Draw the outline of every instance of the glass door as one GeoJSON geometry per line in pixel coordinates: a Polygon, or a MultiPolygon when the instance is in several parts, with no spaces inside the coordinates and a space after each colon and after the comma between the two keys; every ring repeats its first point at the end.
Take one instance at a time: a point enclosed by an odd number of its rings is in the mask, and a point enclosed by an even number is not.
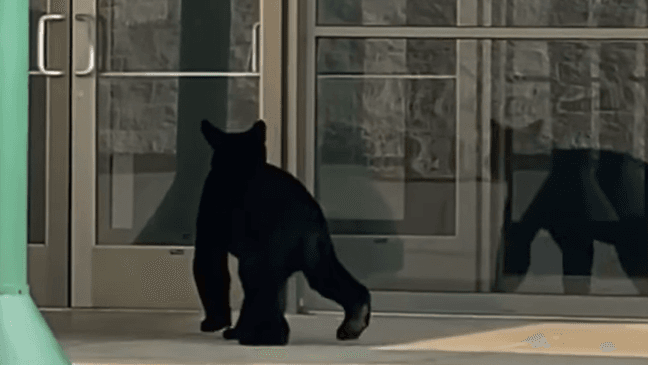
{"type": "MultiPolygon", "coordinates": [[[[648,252],[645,205],[646,151],[646,52],[648,11],[644,1],[605,2],[524,0],[508,1],[477,0],[397,1],[319,0],[306,10],[307,119],[305,138],[307,142],[303,175],[325,210],[341,262],[372,290],[375,311],[591,316],[608,317],[648,317],[648,252]]],[[[336,304],[321,297],[300,280],[301,309],[306,310],[340,310],[336,304]]]]}
{"type": "MultiPolygon", "coordinates": [[[[417,311],[422,309],[401,305],[402,295],[417,296],[432,292],[456,294],[479,291],[479,218],[478,181],[481,177],[478,149],[479,118],[476,107],[477,40],[439,39],[434,28],[473,25],[477,20],[476,12],[459,15],[457,1],[426,2],[416,1],[353,1],[319,0],[308,9],[308,47],[307,54],[309,103],[306,140],[312,143],[306,148],[305,178],[325,212],[339,258],[348,269],[373,292],[375,310],[417,311]]],[[[336,305],[302,285],[301,294],[305,309],[335,309],[336,305]]]]}
{"type": "MultiPolygon", "coordinates": [[[[200,132],[200,122],[204,119],[229,132],[245,130],[261,117],[268,126],[268,153],[270,163],[281,166],[281,6],[270,0],[193,1],[100,1],[75,2],[72,13],[79,19],[72,30],[75,47],[73,62],[77,70],[72,82],[73,107],[72,238],[73,252],[72,305],[76,307],[110,307],[200,309],[191,271],[196,217],[202,188],[209,166],[211,151],[200,132]]],[[[234,308],[241,299],[235,260],[231,260],[234,308]]]]}
{"type": "Polygon", "coordinates": [[[69,0],[30,0],[29,130],[28,211],[28,280],[32,296],[36,304],[41,307],[66,307],[68,303],[68,256],[69,184],[69,116],[69,30],[70,23],[69,0]]]}

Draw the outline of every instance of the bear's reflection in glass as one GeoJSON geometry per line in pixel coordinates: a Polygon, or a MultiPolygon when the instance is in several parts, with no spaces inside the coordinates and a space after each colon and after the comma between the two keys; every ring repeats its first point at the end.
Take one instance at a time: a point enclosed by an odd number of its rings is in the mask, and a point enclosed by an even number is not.
{"type": "MultiPolygon", "coordinates": [[[[645,182],[646,164],[628,154],[612,151],[587,148],[573,149],[554,149],[551,154],[549,175],[518,222],[511,220],[512,202],[511,186],[513,180],[509,172],[507,179],[509,194],[506,202],[504,226],[502,232],[503,241],[500,266],[502,276],[495,284],[494,291],[515,291],[521,283],[529,270],[531,258],[531,243],[540,229],[547,230],[562,252],[563,285],[565,294],[590,294],[592,270],[594,262],[594,240],[613,245],[618,253],[620,264],[641,295],[648,295],[648,287],[645,280],[648,276],[648,235],[645,211],[645,182]]],[[[525,158],[507,153],[505,164],[513,164],[515,159],[525,158]]],[[[510,142],[511,131],[505,131],[510,142]]]]}

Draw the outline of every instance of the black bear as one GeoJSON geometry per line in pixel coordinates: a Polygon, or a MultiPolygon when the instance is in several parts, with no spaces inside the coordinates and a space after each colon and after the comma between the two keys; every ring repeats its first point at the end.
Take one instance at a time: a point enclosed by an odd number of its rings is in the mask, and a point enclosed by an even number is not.
{"type": "Polygon", "coordinates": [[[214,151],[210,171],[205,182],[199,207],[193,267],[194,278],[206,316],[201,325],[201,332],[212,332],[231,326],[229,295],[230,280],[227,261],[228,251],[239,259],[239,275],[244,293],[244,300],[236,327],[224,330],[223,336],[228,339],[237,339],[243,345],[284,345],[288,342],[289,328],[284,316],[285,304],[283,294],[288,278],[297,271],[303,272],[310,286],[323,296],[340,304],[346,315],[337,332],[338,340],[357,339],[369,324],[370,314],[370,294],[367,288],[357,281],[341,264],[336,257],[325,218],[319,205],[302,184],[289,174],[278,168],[266,163],[266,129],[264,121],[258,121],[248,131],[241,133],[225,133],[203,119],[200,131],[214,151]]]}

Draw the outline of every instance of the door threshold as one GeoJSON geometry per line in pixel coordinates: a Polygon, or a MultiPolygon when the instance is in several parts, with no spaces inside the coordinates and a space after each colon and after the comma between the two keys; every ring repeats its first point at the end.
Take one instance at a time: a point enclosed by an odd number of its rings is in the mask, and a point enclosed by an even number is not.
{"type": "MultiPolygon", "coordinates": [[[[487,314],[463,314],[441,313],[415,313],[393,312],[372,312],[371,315],[376,317],[413,318],[436,318],[459,319],[483,319],[506,320],[521,320],[558,321],[581,322],[612,322],[616,323],[620,322],[629,323],[648,323],[648,318],[614,317],[590,317],[568,316],[545,316],[523,315],[487,314]]],[[[344,315],[343,311],[308,310],[306,314],[325,315],[344,315]]]]}
{"type": "MultiPolygon", "coordinates": [[[[409,318],[436,318],[451,319],[518,320],[545,321],[595,322],[632,323],[648,323],[648,318],[616,317],[554,316],[522,315],[492,314],[464,314],[442,313],[416,313],[394,312],[383,312],[377,311],[372,313],[372,316],[378,317],[409,318]]],[[[41,307],[38,309],[43,312],[98,312],[147,313],[171,313],[200,314],[201,310],[163,309],[129,308],[77,308],[41,307]]],[[[333,315],[340,316],[344,315],[344,311],[308,310],[307,313],[287,314],[288,315],[333,315]]]]}

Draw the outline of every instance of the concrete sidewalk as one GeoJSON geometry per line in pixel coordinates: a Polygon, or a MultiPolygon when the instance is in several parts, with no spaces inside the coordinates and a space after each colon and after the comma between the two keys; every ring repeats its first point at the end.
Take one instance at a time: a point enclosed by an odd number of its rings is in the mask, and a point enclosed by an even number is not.
{"type": "Polygon", "coordinates": [[[644,364],[648,362],[648,324],[612,323],[571,323],[564,321],[549,321],[454,317],[450,318],[374,316],[368,329],[358,341],[342,342],[335,340],[335,331],[342,319],[342,314],[292,315],[288,317],[292,333],[287,347],[245,347],[223,339],[220,334],[204,334],[199,332],[200,314],[195,312],[65,310],[61,311],[47,310],[42,313],[67,354],[74,364],[166,364],[170,365],[243,364],[476,364],[484,365],[521,364],[644,364]]]}

